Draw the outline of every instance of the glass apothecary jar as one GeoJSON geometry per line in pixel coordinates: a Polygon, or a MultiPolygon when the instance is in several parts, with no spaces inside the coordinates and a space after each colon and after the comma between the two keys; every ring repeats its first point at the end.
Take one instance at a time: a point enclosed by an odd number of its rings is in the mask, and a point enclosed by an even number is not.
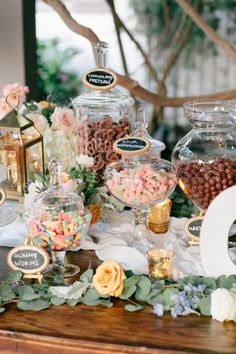
{"type": "Polygon", "coordinates": [[[184,104],[184,112],[186,117],[193,126],[192,130],[178,142],[173,151],[172,157],[172,161],[177,170],[179,184],[181,188],[197,207],[204,213],[213,199],[222,191],[231,186],[236,184],[236,105],[229,102],[215,102],[217,101],[201,102],[194,101],[184,104]]]}
{"type": "MultiPolygon", "coordinates": [[[[143,151],[135,152],[131,150],[127,151],[123,151],[122,161],[112,163],[106,168],[105,175],[106,184],[111,194],[120,201],[133,210],[135,223],[134,233],[130,241],[130,246],[140,247],[146,249],[150,247],[153,241],[149,232],[149,228],[148,221],[152,206],[162,202],[170,195],[176,186],[177,180],[175,170],[170,162],[160,158],[160,153],[163,149],[164,144],[153,139],[149,139],[144,127],[143,134],[136,136],[132,135],[132,137],[126,139],[126,146],[132,144],[132,139],[138,145],[140,141],[144,141],[148,143],[149,147],[148,151],[143,151]]],[[[140,127],[136,127],[137,135],[139,132],[140,127]]],[[[140,124],[144,124],[143,120],[140,124]]]]}
{"type": "Polygon", "coordinates": [[[86,234],[90,223],[91,217],[90,211],[85,211],[81,197],[73,193],[64,191],[61,181],[61,165],[58,161],[54,160],[49,164],[50,180],[50,188],[38,195],[33,201],[31,209],[25,212],[24,216],[29,230],[30,243],[36,246],[44,248],[50,251],[52,256],[53,264],[46,269],[45,276],[53,278],[57,268],[61,271],[63,277],[73,276],[79,272],[79,267],[69,264],[64,265],[65,254],[67,250],[76,250],[80,245],[82,240],[86,234]]]}
{"type": "Polygon", "coordinates": [[[113,142],[125,136],[130,133],[133,125],[134,117],[134,99],[123,94],[114,86],[116,81],[115,74],[107,69],[109,45],[104,42],[99,42],[96,47],[98,68],[94,69],[85,75],[83,81],[91,89],[74,99],[73,104],[77,121],[77,152],[78,156],[82,155],[86,155],[94,159],[94,163],[93,167],[101,176],[108,163],[119,161],[120,157],[113,149],[113,142]]]}

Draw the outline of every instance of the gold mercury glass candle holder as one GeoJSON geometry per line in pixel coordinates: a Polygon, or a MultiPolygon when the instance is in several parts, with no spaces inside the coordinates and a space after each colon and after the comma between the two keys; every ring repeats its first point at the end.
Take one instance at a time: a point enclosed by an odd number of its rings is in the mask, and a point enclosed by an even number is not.
{"type": "Polygon", "coordinates": [[[171,278],[171,277],[173,270],[173,260],[174,252],[170,250],[166,249],[150,249],[147,253],[147,257],[149,269],[149,273],[151,277],[158,278],[171,278]]]}
{"type": "Polygon", "coordinates": [[[166,199],[165,201],[152,207],[151,209],[151,213],[149,219],[149,229],[158,234],[159,233],[165,233],[168,231],[169,221],[172,203],[170,199],[166,199]]]}

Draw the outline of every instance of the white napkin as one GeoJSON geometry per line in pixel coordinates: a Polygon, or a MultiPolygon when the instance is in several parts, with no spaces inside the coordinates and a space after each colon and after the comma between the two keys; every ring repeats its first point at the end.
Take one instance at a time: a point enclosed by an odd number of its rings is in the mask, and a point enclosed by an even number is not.
{"type": "Polygon", "coordinates": [[[0,246],[13,247],[19,246],[23,244],[25,239],[27,235],[27,228],[25,223],[23,219],[19,216],[17,216],[16,220],[12,223],[4,227],[0,227],[0,246]]]}
{"type": "MultiPolygon", "coordinates": [[[[131,212],[126,212],[121,214],[121,219],[117,225],[100,223],[94,226],[89,230],[88,234],[81,245],[81,249],[91,250],[95,250],[98,258],[104,261],[112,259],[120,263],[127,270],[131,270],[139,274],[148,272],[146,256],[146,249],[141,247],[138,249],[132,248],[128,246],[129,242],[132,238],[134,228],[133,221],[133,217],[131,212]]],[[[199,246],[188,247],[188,238],[184,230],[184,225],[188,219],[186,218],[177,218],[171,217],[168,232],[164,234],[156,234],[151,232],[152,247],[170,249],[175,252],[174,263],[174,270],[175,278],[181,277],[193,274],[198,275],[206,275],[201,263],[199,246]]],[[[232,260],[236,260],[236,248],[229,250],[232,260]]],[[[235,225],[230,229],[230,234],[235,233],[235,225]]]]}

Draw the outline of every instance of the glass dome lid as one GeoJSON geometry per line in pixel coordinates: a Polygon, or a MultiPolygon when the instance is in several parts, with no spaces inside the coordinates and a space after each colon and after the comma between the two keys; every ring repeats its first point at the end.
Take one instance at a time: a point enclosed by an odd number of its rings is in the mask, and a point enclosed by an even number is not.
{"type": "Polygon", "coordinates": [[[149,141],[150,145],[150,149],[148,153],[155,154],[159,155],[165,148],[166,147],[164,143],[151,137],[151,136],[148,132],[147,127],[148,129],[148,124],[146,121],[145,112],[143,108],[141,107],[140,106],[137,112],[137,119],[134,125],[135,129],[134,130],[131,134],[131,136],[144,138],[149,141]]]}
{"type": "Polygon", "coordinates": [[[61,181],[61,165],[58,161],[54,160],[49,163],[50,181],[50,187],[38,196],[33,200],[33,212],[39,213],[52,210],[54,213],[57,209],[57,212],[65,212],[75,210],[79,211],[83,209],[83,202],[81,197],[74,193],[64,191],[61,181]]]}
{"type": "Polygon", "coordinates": [[[72,103],[74,107],[83,106],[88,107],[91,109],[97,109],[100,107],[119,109],[119,108],[132,106],[134,103],[134,99],[121,92],[115,87],[116,81],[116,75],[112,71],[108,69],[108,59],[109,45],[105,42],[99,42],[95,47],[97,63],[97,68],[93,69],[85,74],[83,81],[84,84],[89,87],[89,90],[78,96],[74,99],[72,103]],[[106,74],[106,73],[112,77],[113,84],[109,85],[95,84],[91,82],[88,82],[88,75],[93,75],[106,74]]]}
{"type": "Polygon", "coordinates": [[[90,109],[96,108],[96,110],[99,106],[104,107],[109,107],[120,108],[124,107],[131,106],[135,103],[134,102],[133,98],[126,95],[120,92],[117,88],[113,88],[108,91],[96,91],[92,89],[90,89],[82,94],[76,97],[73,101],[73,105],[76,106],[84,106],[92,108],[90,109]]]}

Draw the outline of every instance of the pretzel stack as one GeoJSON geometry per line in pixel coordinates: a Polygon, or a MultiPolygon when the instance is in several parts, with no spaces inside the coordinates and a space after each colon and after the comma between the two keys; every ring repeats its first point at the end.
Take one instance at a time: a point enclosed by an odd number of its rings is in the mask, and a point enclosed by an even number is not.
{"type": "Polygon", "coordinates": [[[105,116],[96,122],[92,122],[87,120],[79,123],[78,128],[78,143],[78,154],[86,155],[94,158],[94,163],[93,167],[98,173],[102,173],[108,164],[119,160],[121,156],[113,150],[113,143],[117,140],[130,134],[130,124],[126,118],[121,118],[118,123],[113,121],[111,117],[105,116]]]}

